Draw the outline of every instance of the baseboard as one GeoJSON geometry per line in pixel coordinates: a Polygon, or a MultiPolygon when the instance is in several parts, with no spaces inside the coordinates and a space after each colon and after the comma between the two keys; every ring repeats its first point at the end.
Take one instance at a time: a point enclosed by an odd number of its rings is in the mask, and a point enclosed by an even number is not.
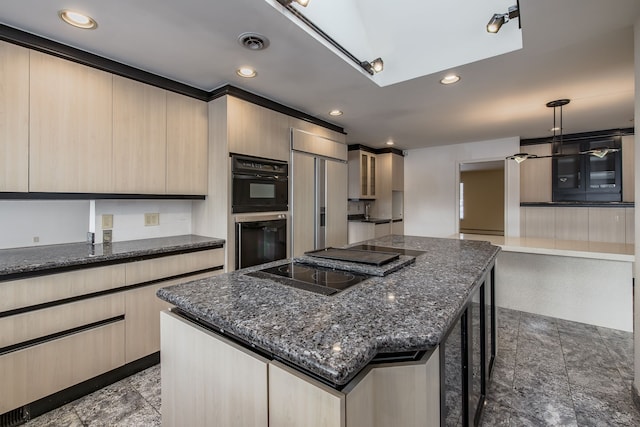
{"type": "Polygon", "coordinates": [[[64,405],[81,397],[85,396],[136,373],[155,365],[160,362],[160,351],[152,354],[95,377],[75,385],[33,402],[24,406],[27,410],[27,420],[31,419],[64,405]]]}

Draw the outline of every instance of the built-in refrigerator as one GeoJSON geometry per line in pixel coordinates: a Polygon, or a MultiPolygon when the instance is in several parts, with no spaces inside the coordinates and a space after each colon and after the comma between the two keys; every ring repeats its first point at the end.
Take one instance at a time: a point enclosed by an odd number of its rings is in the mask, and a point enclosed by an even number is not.
{"type": "Polygon", "coordinates": [[[305,252],[326,247],[340,247],[346,245],[348,233],[347,226],[348,173],[346,144],[293,128],[291,134],[292,151],[290,164],[291,200],[291,256],[299,256],[305,252]]]}

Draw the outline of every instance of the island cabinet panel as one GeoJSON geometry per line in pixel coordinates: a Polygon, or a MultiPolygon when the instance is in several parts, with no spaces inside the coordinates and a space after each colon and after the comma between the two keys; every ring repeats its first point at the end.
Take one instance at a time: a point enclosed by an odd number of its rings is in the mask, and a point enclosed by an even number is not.
{"type": "Polygon", "coordinates": [[[161,314],[162,348],[161,382],[162,398],[162,423],[164,427],[184,426],[268,427],[269,423],[268,402],[268,384],[267,379],[268,361],[211,332],[184,320],[172,313],[163,310],[161,314]]]}
{"type": "Polygon", "coordinates": [[[346,427],[435,427],[440,425],[440,376],[439,353],[437,348],[432,352],[428,352],[421,360],[414,363],[400,363],[376,365],[369,370],[364,372],[342,391],[346,394],[346,427]]]}
{"type": "Polygon", "coordinates": [[[0,191],[15,192],[28,192],[29,132],[29,50],[15,45],[0,41],[0,191]]]}
{"type": "Polygon", "coordinates": [[[101,374],[124,364],[124,321],[119,321],[24,349],[8,353],[0,357],[0,397],[0,413],[4,413],[101,374]]]}
{"type": "Polygon", "coordinates": [[[288,161],[290,152],[290,141],[289,118],[285,115],[234,97],[229,96],[227,101],[228,111],[228,146],[229,152],[279,160],[288,161]]]}
{"type": "Polygon", "coordinates": [[[113,180],[114,184],[113,193],[138,193],[163,194],[166,190],[166,158],[167,154],[166,135],[166,91],[152,86],[118,76],[113,76],[113,180]]]}
{"type": "Polygon", "coordinates": [[[49,302],[116,288],[124,285],[125,279],[125,269],[123,265],[110,266],[79,270],[70,272],[4,282],[0,282],[0,295],[4,295],[0,300],[0,312],[17,309],[49,302]]]}
{"type": "Polygon", "coordinates": [[[167,91],[167,150],[166,193],[174,194],[207,195],[208,163],[208,108],[205,102],[167,91]]]}
{"type": "Polygon", "coordinates": [[[91,193],[112,192],[112,128],[113,106],[112,100],[113,78],[111,74],[35,51],[30,51],[30,118],[29,192],[52,192],[91,193]]]}
{"type": "Polygon", "coordinates": [[[269,425],[281,427],[346,427],[345,395],[277,362],[269,362],[269,425]]]}

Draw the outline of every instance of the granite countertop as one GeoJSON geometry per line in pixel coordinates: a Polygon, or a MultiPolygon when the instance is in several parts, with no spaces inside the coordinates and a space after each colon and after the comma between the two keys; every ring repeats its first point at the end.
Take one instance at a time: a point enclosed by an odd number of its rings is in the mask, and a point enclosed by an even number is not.
{"type": "Polygon", "coordinates": [[[93,245],[86,243],[75,243],[8,249],[0,249],[0,280],[23,274],[36,273],[77,266],[123,261],[134,258],[145,257],[201,248],[212,248],[221,247],[226,242],[222,239],[192,235],[177,236],[136,240],[93,245]]]}
{"type": "Polygon", "coordinates": [[[387,223],[394,221],[390,218],[377,218],[371,217],[365,220],[365,216],[361,214],[356,214],[354,215],[348,215],[348,221],[361,222],[372,223],[376,224],[387,223]]]}
{"type": "Polygon", "coordinates": [[[500,249],[487,242],[391,235],[366,242],[370,244],[427,251],[407,267],[383,277],[373,277],[333,296],[326,296],[283,285],[270,280],[251,277],[243,274],[269,267],[284,264],[290,260],[278,261],[217,276],[160,289],[157,295],[187,313],[263,351],[319,376],[334,385],[346,384],[380,352],[428,350],[436,347],[463,308],[471,293],[479,284],[483,274],[494,261],[500,249]]]}

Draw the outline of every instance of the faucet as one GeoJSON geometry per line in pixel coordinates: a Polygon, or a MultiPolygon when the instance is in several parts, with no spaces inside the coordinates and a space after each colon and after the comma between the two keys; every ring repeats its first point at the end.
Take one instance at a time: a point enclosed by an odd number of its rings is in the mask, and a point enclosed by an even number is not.
{"type": "Polygon", "coordinates": [[[370,204],[369,203],[365,203],[365,220],[368,220],[370,216],[369,212],[370,208],[370,204]]]}

